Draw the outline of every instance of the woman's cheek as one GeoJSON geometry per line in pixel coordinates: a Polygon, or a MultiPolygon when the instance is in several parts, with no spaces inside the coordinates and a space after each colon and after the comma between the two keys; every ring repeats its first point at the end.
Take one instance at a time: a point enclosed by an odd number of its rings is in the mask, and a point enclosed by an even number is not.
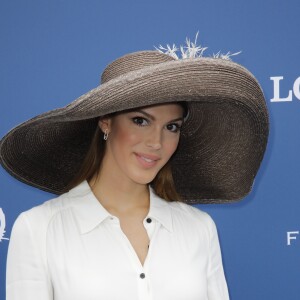
{"type": "Polygon", "coordinates": [[[176,150],[178,145],[179,140],[180,139],[176,137],[176,138],[173,139],[168,141],[169,142],[166,142],[164,147],[165,151],[165,152],[169,157],[170,158],[176,150]]]}
{"type": "Polygon", "coordinates": [[[125,138],[126,142],[130,145],[134,145],[138,143],[141,139],[140,134],[133,132],[129,133],[131,134],[127,134],[127,136],[125,138]]]}
{"type": "Polygon", "coordinates": [[[117,140],[123,145],[128,144],[130,145],[136,143],[139,139],[139,133],[134,130],[129,131],[128,129],[124,130],[123,128],[119,128],[117,136],[117,140]]]}

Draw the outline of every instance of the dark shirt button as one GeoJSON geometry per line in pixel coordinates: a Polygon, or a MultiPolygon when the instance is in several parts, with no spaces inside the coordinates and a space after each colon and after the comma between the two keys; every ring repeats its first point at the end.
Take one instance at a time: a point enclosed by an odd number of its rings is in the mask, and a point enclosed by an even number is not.
{"type": "Polygon", "coordinates": [[[152,221],[152,219],[150,218],[148,218],[146,219],[147,223],[151,223],[152,221]]]}
{"type": "Polygon", "coordinates": [[[141,273],[140,276],[141,279],[144,279],[145,278],[145,274],[143,273],[141,273]]]}

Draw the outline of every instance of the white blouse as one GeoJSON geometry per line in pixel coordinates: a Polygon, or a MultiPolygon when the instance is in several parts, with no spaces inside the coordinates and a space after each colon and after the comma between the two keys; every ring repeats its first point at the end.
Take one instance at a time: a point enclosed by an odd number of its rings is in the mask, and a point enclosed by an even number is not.
{"type": "Polygon", "coordinates": [[[178,202],[168,202],[160,198],[150,188],[150,210],[143,222],[150,239],[149,250],[144,265],[142,265],[128,239],[121,229],[118,218],[111,214],[97,201],[86,180],[69,192],[21,214],[17,219],[13,228],[10,241],[7,262],[7,300],[152,300],[225,300],[229,299],[222,263],[218,238],[215,224],[206,213],[186,204],[178,202]]]}

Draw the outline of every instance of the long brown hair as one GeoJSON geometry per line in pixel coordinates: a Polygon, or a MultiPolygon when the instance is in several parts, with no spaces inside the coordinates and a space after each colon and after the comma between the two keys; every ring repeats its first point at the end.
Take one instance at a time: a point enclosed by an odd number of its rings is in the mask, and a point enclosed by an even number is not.
{"type": "MultiPolygon", "coordinates": [[[[98,125],[92,139],[90,147],[79,171],[76,175],[71,181],[66,188],[66,192],[79,184],[85,180],[90,181],[93,177],[98,178],[101,165],[105,152],[105,142],[103,138],[103,134],[98,125]]],[[[154,179],[150,184],[153,188],[156,194],[160,197],[168,201],[181,201],[179,194],[176,191],[172,173],[170,161],[168,161],[162,168],[158,173],[154,179]]]]}

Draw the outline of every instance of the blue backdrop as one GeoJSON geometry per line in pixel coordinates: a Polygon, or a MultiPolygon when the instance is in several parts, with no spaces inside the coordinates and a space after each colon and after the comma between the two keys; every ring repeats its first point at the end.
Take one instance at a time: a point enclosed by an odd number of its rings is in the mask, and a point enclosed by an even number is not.
{"type": "MultiPolygon", "coordinates": [[[[11,0],[0,2],[0,103],[0,136],[18,124],[42,112],[65,105],[98,84],[100,73],[109,62],[126,53],[139,50],[152,49],[154,45],[172,43],[183,44],[186,36],[193,38],[198,30],[201,45],[208,46],[207,55],[221,51],[243,52],[232,59],[246,66],[259,80],[265,93],[270,112],[271,130],[266,156],[256,179],[252,194],[239,203],[224,205],[198,205],[213,217],[218,227],[223,256],[224,266],[231,298],[235,300],[300,299],[300,223],[299,219],[300,205],[299,193],[300,141],[300,63],[299,18],[300,0],[254,0],[250,1],[228,0],[143,1],[57,0],[48,1],[38,0],[11,0]]],[[[22,184],[9,176],[1,167],[0,169],[0,299],[5,299],[5,263],[10,234],[13,223],[19,213],[54,196],[22,184]]]]}

